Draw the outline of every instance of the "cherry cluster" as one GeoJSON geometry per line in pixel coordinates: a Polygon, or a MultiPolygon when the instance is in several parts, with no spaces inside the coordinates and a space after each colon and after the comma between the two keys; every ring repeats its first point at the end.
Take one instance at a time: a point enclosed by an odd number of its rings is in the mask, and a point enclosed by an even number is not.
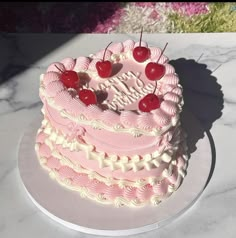
{"type": "Polygon", "coordinates": [[[63,71],[61,70],[55,65],[56,68],[61,71],[61,80],[66,87],[68,88],[72,88],[76,90],[77,90],[80,100],[86,105],[95,104],[97,103],[97,99],[96,95],[92,90],[88,89],[82,89],[79,87],[80,81],[79,75],[74,71],[72,70],[67,70],[63,71]]]}
{"type": "MultiPolygon", "coordinates": [[[[157,81],[163,77],[165,73],[165,66],[158,63],[168,43],[167,43],[161,53],[157,61],[155,62],[150,62],[146,65],[145,70],[145,74],[148,79],[152,81],[156,81],[156,86],[153,93],[150,93],[140,100],[138,106],[140,111],[145,112],[149,112],[156,109],[160,107],[160,101],[159,97],[155,93],[157,85],[157,81]]],[[[77,73],[72,70],[68,70],[62,71],[57,67],[62,73],[61,77],[62,83],[68,88],[73,88],[77,90],[79,87],[78,93],[79,99],[83,102],[88,106],[88,105],[97,103],[97,99],[96,95],[92,90],[88,89],[83,89],[79,88],[80,79],[77,73]]],[[[102,60],[97,62],[95,66],[97,70],[98,75],[102,78],[107,78],[111,76],[112,72],[112,64],[109,60],[105,60],[105,56],[107,49],[112,42],[110,42],[104,51],[103,58],[102,60]]],[[[142,33],[142,29],[139,44],[139,46],[135,47],[133,51],[133,57],[136,61],[140,63],[145,62],[149,58],[151,54],[150,49],[141,45],[142,33]]]]}

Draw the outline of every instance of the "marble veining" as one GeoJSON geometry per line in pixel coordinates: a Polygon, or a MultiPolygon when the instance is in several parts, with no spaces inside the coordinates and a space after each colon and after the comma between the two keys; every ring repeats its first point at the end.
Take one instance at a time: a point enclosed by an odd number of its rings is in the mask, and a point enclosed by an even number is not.
{"type": "MultiPolygon", "coordinates": [[[[236,175],[235,170],[236,166],[235,153],[236,117],[236,96],[235,92],[236,84],[236,33],[214,33],[210,34],[152,34],[144,35],[142,40],[147,40],[150,45],[164,46],[167,41],[169,44],[166,52],[180,77],[184,90],[185,106],[190,109],[203,126],[204,130],[209,130],[213,138],[216,150],[216,161],[212,176],[206,188],[194,206],[172,223],[157,230],[143,234],[132,236],[139,238],[143,237],[152,238],[156,237],[165,238],[169,237],[208,238],[235,237],[236,229],[235,223],[236,217],[236,207],[235,203],[236,191],[236,175]]],[[[1,137],[0,178],[0,237],[4,238],[23,237],[45,237],[82,237],[86,238],[94,236],[73,231],[60,225],[41,213],[32,203],[25,193],[17,175],[17,151],[20,140],[26,128],[36,114],[40,112],[41,104],[38,94],[39,75],[45,71],[48,64],[66,57],[75,57],[94,52],[103,47],[112,40],[117,41],[129,38],[138,41],[139,36],[135,34],[125,34],[109,35],[97,34],[92,37],[85,34],[74,35],[73,37],[61,34],[0,34],[0,133],[1,137]],[[59,36],[61,38],[60,43],[54,44],[59,36]]],[[[202,137],[204,131],[200,131],[198,139],[202,137]]]]}

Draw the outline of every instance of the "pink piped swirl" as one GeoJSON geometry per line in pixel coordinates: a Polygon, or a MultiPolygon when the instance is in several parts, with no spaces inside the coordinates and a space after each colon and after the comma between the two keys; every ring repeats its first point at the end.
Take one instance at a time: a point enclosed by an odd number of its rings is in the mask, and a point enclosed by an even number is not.
{"type": "MultiPolygon", "coordinates": [[[[148,47],[148,46],[147,42],[141,41],[141,46],[149,48],[148,47]]],[[[139,44],[139,41],[135,43],[134,48],[139,46],[140,42],[139,44]]]]}
{"type": "Polygon", "coordinates": [[[54,81],[50,83],[49,83],[46,88],[46,94],[50,97],[54,97],[60,92],[65,90],[65,89],[61,81],[54,81]]]}
{"type": "Polygon", "coordinates": [[[88,188],[91,192],[97,194],[101,194],[105,192],[103,191],[105,191],[107,187],[104,183],[99,181],[95,179],[91,179],[93,180],[90,180],[88,184],[88,188]]]}
{"type": "Polygon", "coordinates": [[[119,188],[119,186],[115,184],[115,185],[108,186],[105,190],[104,195],[107,199],[109,199],[113,200],[117,197],[121,197],[122,195],[122,190],[123,189],[119,188]]]}
{"type": "Polygon", "coordinates": [[[53,169],[57,169],[58,170],[61,166],[60,162],[56,158],[51,156],[47,161],[47,164],[46,164],[49,168],[53,169]]]}
{"type": "Polygon", "coordinates": [[[150,184],[148,184],[142,187],[137,189],[137,198],[138,198],[142,201],[144,201],[150,199],[150,198],[153,194],[152,187],[150,184]]]}
{"type": "Polygon", "coordinates": [[[51,156],[51,151],[49,147],[45,144],[41,144],[39,147],[39,151],[40,155],[44,157],[48,157],[51,156]]]}
{"type": "MultiPolygon", "coordinates": [[[[96,52],[95,58],[102,59],[103,59],[104,54],[105,50],[106,49],[102,50],[97,53],[96,52]]],[[[105,55],[104,59],[107,60],[109,60],[112,54],[112,51],[111,51],[107,49],[105,55]]]]}
{"type": "Polygon", "coordinates": [[[111,110],[105,110],[102,114],[101,112],[100,118],[103,122],[109,125],[113,125],[114,123],[114,125],[120,122],[120,118],[119,115],[115,112],[111,110]]]}
{"type": "Polygon", "coordinates": [[[74,68],[75,71],[87,70],[89,66],[90,62],[90,59],[88,57],[84,57],[80,56],[82,57],[78,57],[76,60],[74,68]]]}
{"type": "Polygon", "coordinates": [[[153,114],[153,116],[156,122],[159,127],[162,127],[166,125],[170,122],[170,116],[164,112],[164,111],[160,109],[157,109],[150,112],[154,113],[153,114]]]}
{"type": "Polygon", "coordinates": [[[117,54],[123,52],[124,48],[122,43],[120,42],[116,43],[112,43],[108,48],[113,54],[117,54]]]}
{"type": "Polygon", "coordinates": [[[126,52],[133,49],[135,44],[135,42],[133,40],[129,39],[123,42],[124,52],[126,52]]]}
{"type": "Polygon", "coordinates": [[[120,115],[120,119],[121,123],[125,126],[134,126],[136,125],[137,115],[137,114],[131,111],[122,111],[120,115]]]}
{"type": "Polygon", "coordinates": [[[163,100],[168,100],[174,102],[174,103],[178,103],[180,100],[179,96],[174,93],[170,92],[171,93],[166,93],[163,98],[165,99],[163,100]]]}
{"type": "Polygon", "coordinates": [[[159,48],[154,47],[150,47],[151,57],[150,55],[151,61],[157,61],[157,60],[161,54],[162,50],[159,48]]]}
{"type": "Polygon", "coordinates": [[[100,114],[102,113],[102,109],[100,109],[97,105],[93,104],[92,104],[88,106],[87,105],[86,115],[85,115],[87,119],[97,119],[100,114]]]}
{"type": "Polygon", "coordinates": [[[137,188],[128,186],[124,188],[123,193],[124,198],[129,199],[127,200],[132,200],[136,198],[136,196],[137,188]]]}
{"type": "Polygon", "coordinates": [[[169,115],[173,116],[176,115],[177,111],[177,107],[175,103],[174,102],[165,100],[165,102],[164,100],[161,104],[161,109],[169,115]]]}
{"type": "Polygon", "coordinates": [[[164,64],[168,62],[169,60],[169,58],[167,56],[163,55],[162,55],[158,62],[160,64],[164,64]]]}
{"type": "Polygon", "coordinates": [[[167,63],[165,64],[166,74],[171,74],[175,73],[175,70],[173,66],[167,63]]]}
{"type": "Polygon", "coordinates": [[[46,137],[47,137],[45,133],[41,132],[38,134],[37,133],[36,142],[37,143],[43,143],[45,141],[46,137]]]}
{"type": "Polygon", "coordinates": [[[64,59],[60,62],[64,65],[64,66],[66,70],[73,70],[73,69],[75,65],[75,60],[72,58],[68,57],[64,59]]]}
{"type": "Polygon", "coordinates": [[[182,89],[179,87],[177,87],[173,89],[172,92],[180,96],[182,95],[182,89]]]}
{"type": "Polygon", "coordinates": [[[73,169],[67,166],[63,166],[58,170],[60,171],[58,171],[61,178],[63,179],[70,178],[68,179],[73,179],[75,177],[76,173],[73,169]]]}
{"type": "Polygon", "coordinates": [[[70,102],[68,107],[67,108],[67,109],[70,113],[74,115],[78,115],[82,113],[83,113],[86,108],[86,105],[78,98],[72,98],[72,100],[70,102]]]}
{"type": "Polygon", "coordinates": [[[179,83],[179,79],[176,75],[172,74],[166,74],[163,79],[167,85],[168,84],[177,85],[179,83]]]}
{"type": "Polygon", "coordinates": [[[87,187],[90,181],[87,175],[88,174],[76,174],[73,179],[72,181],[72,185],[83,187],[87,187]]]}
{"type": "Polygon", "coordinates": [[[60,73],[65,71],[66,70],[64,65],[63,64],[59,62],[55,62],[55,63],[50,64],[47,70],[47,72],[53,71],[56,72],[60,73]]]}
{"type": "Polygon", "coordinates": [[[96,67],[96,63],[102,60],[100,59],[93,59],[90,63],[88,68],[89,70],[96,71],[97,70],[96,67]]]}
{"type": "Polygon", "coordinates": [[[168,84],[164,84],[162,85],[160,91],[161,89],[162,94],[165,94],[169,92],[173,92],[173,91],[176,87],[176,85],[168,84]]]}
{"type": "Polygon", "coordinates": [[[59,81],[60,79],[60,74],[56,72],[51,71],[46,73],[43,75],[43,81],[46,86],[50,83],[54,81],[59,81]]]}
{"type": "Polygon", "coordinates": [[[163,196],[164,195],[167,193],[167,188],[168,184],[164,181],[166,180],[163,180],[159,182],[153,186],[153,191],[155,195],[163,196]]]}
{"type": "Polygon", "coordinates": [[[152,114],[148,113],[143,113],[139,115],[137,120],[137,124],[140,128],[144,129],[148,129],[153,128],[156,126],[156,123],[155,119],[154,119],[152,114]]]}
{"type": "Polygon", "coordinates": [[[54,99],[56,104],[64,108],[68,108],[68,105],[69,107],[71,100],[72,102],[72,96],[67,92],[69,91],[64,90],[60,92],[55,96],[55,98],[54,99]]]}

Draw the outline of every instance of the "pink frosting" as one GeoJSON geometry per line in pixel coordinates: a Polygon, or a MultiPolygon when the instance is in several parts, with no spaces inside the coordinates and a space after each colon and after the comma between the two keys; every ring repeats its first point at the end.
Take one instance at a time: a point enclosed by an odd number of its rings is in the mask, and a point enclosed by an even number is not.
{"type": "Polygon", "coordinates": [[[100,119],[105,123],[109,125],[116,124],[120,122],[120,118],[118,114],[116,112],[109,110],[108,110],[104,111],[104,112],[99,115],[101,115],[99,119],[100,119]]]}
{"type": "Polygon", "coordinates": [[[42,132],[41,132],[37,135],[36,140],[37,143],[42,143],[45,139],[47,136],[42,132]]]}
{"type": "Polygon", "coordinates": [[[166,74],[164,78],[166,84],[170,84],[177,85],[179,83],[179,79],[176,75],[172,74],[166,74]]]}
{"type": "Polygon", "coordinates": [[[165,65],[166,73],[167,74],[171,74],[175,73],[175,70],[173,66],[169,64],[165,63],[167,64],[163,64],[165,65]]]}
{"type": "Polygon", "coordinates": [[[46,92],[49,97],[55,97],[59,92],[60,94],[60,92],[65,90],[65,88],[62,83],[61,81],[54,81],[50,83],[46,86],[46,92]]]}
{"type": "Polygon", "coordinates": [[[48,67],[47,72],[54,71],[60,73],[65,71],[66,70],[64,65],[63,64],[59,62],[54,62],[56,63],[53,63],[48,67]]]}
{"type": "Polygon", "coordinates": [[[73,179],[76,175],[76,172],[71,168],[67,166],[63,166],[59,169],[58,173],[59,172],[60,177],[64,179],[67,178],[73,179]]]}
{"type": "Polygon", "coordinates": [[[84,103],[80,100],[77,98],[72,98],[72,99],[69,104],[68,109],[69,112],[73,115],[78,115],[84,112],[84,111],[86,107],[84,103]]]}
{"type": "Polygon", "coordinates": [[[164,111],[160,109],[157,109],[152,111],[153,115],[154,118],[156,122],[159,127],[162,127],[166,125],[170,122],[170,116],[164,112],[164,111]]]}
{"type": "Polygon", "coordinates": [[[135,42],[133,40],[129,39],[123,42],[124,49],[124,52],[126,52],[133,49],[134,47],[135,42]]]}
{"type": "Polygon", "coordinates": [[[79,173],[80,174],[76,174],[73,178],[72,183],[72,185],[74,185],[82,187],[87,187],[87,186],[89,183],[90,182],[88,177],[87,174],[83,174],[79,173]]]}
{"type": "Polygon", "coordinates": [[[171,93],[166,93],[164,96],[164,100],[168,100],[174,102],[175,103],[179,103],[180,99],[179,96],[174,93],[170,92],[171,93]]]}
{"type": "Polygon", "coordinates": [[[137,189],[137,197],[142,201],[144,201],[150,199],[150,198],[153,194],[152,187],[150,184],[148,184],[143,187],[137,189]]]}
{"type": "MultiPolygon", "coordinates": [[[[75,172],[72,168],[60,164],[59,160],[51,156],[51,151],[46,145],[42,144],[39,147],[39,152],[40,156],[44,156],[48,158],[46,166],[52,169],[57,169],[60,177],[62,180],[66,178],[71,180],[72,186],[79,187],[87,187],[91,193],[95,195],[103,193],[106,198],[110,200],[113,200],[118,197],[123,197],[130,200],[137,198],[141,201],[145,201],[150,199],[152,195],[157,195],[164,196],[168,191],[168,186],[172,183],[178,186],[177,181],[178,172],[177,167],[180,167],[181,161],[178,157],[179,164],[174,169],[172,175],[158,183],[153,186],[148,184],[140,188],[136,188],[131,186],[129,187],[120,188],[117,184],[114,184],[109,186],[102,182],[95,179],[89,179],[88,174],[79,173],[75,172]],[[45,154],[45,149],[47,151],[45,154]],[[168,179],[170,182],[169,184],[168,179]]],[[[36,136],[39,137],[40,135],[36,136]]]]}
{"type": "Polygon", "coordinates": [[[51,155],[51,151],[49,147],[47,145],[43,144],[42,143],[39,147],[39,152],[41,155],[41,156],[45,157],[49,157],[51,155]]]}
{"type": "Polygon", "coordinates": [[[122,43],[120,42],[116,43],[112,43],[109,47],[108,49],[114,54],[117,54],[123,52],[124,48],[122,43]]]}
{"type": "Polygon", "coordinates": [[[54,99],[56,104],[63,106],[64,108],[68,108],[70,105],[71,100],[72,102],[72,96],[67,92],[69,91],[64,91],[66,90],[59,92],[55,97],[54,99]]]}
{"type": "Polygon", "coordinates": [[[59,81],[60,79],[60,75],[59,73],[50,71],[50,72],[45,73],[43,77],[44,83],[46,86],[50,83],[54,81],[59,81]]]}
{"type": "Polygon", "coordinates": [[[140,128],[146,129],[148,128],[150,129],[155,127],[156,125],[157,127],[157,123],[153,116],[151,117],[149,113],[143,113],[138,117],[137,124],[140,128]]]}
{"type": "Polygon", "coordinates": [[[86,111],[86,115],[85,115],[87,119],[97,119],[99,114],[100,116],[102,112],[102,109],[98,108],[97,106],[92,104],[93,105],[90,105],[88,106],[86,111]]]}
{"type": "Polygon", "coordinates": [[[175,103],[174,102],[165,100],[165,102],[164,100],[161,104],[161,109],[169,115],[174,116],[172,115],[176,115],[177,111],[177,108],[175,103]]]}
{"type": "Polygon", "coordinates": [[[136,198],[136,196],[137,188],[128,186],[129,187],[125,187],[124,190],[123,195],[126,199],[131,200],[136,198]]]}
{"type": "Polygon", "coordinates": [[[89,65],[88,69],[93,71],[97,72],[96,65],[97,62],[101,61],[101,59],[98,59],[96,58],[92,60],[89,65]]]}
{"type": "Polygon", "coordinates": [[[52,156],[48,158],[47,162],[47,166],[52,169],[59,169],[61,166],[60,162],[59,161],[59,160],[54,157],[53,158],[52,156]]]}
{"type": "Polygon", "coordinates": [[[136,125],[137,115],[137,114],[131,111],[122,111],[120,115],[120,119],[121,123],[125,126],[132,126],[136,125]]]}
{"type": "Polygon", "coordinates": [[[83,56],[79,57],[76,59],[75,67],[74,65],[74,70],[78,71],[83,70],[87,70],[90,63],[90,59],[87,57],[81,57],[83,56]]]}
{"type": "Polygon", "coordinates": [[[106,53],[105,50],[106,49],[99,51],[95,56],[95,58],[102,59],[103,59],[103,56],[105,60],[109,60],[112,54],[112,51],[108,49],[107,48],[106,53]],[[105,53],[105,57],[104,56],[104,51],[105,53]]]}
{"type": "Polygon", "coordinates": [[[121,193],[123,193],[121,188],[119,188],[119,186],[115,184],[115,185],[108,186],[105,190],[104,193],[105,197],[110,200],[114,200],[116,197],[120,197],[124,194],[121,193]]]}
{"type": "Polygon", "coordinates": [[[73,70],[73,69],[75,65],[75,60],[72,58],[69,57],[64,59],[60,62],[64,65],[64,66],[66,70],[73,70]]]}
{"type": "Polygon", "coordinates": [[[152,47],[150,47],[151,57],[150,55],[151,61],[157,61],[157,60],[159,57],[162,51],[160,48],[152,47]]]}
{"type": "Polygon", "coordinates": [[[93,179],[89,181],[88,186],[88,187],[92,193],[99,194],[104,193],[107,187],[104,183],[97,180],[97,179],[93,179]]]}

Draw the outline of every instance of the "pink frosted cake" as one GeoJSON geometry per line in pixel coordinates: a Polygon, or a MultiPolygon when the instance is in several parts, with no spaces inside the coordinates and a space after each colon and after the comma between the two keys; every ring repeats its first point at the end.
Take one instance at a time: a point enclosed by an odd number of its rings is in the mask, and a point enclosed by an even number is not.
{"type": "Polygon", "coordinates": [[[178,189],[185,175],[187,164],[185,137],[182,131],[180,121],[180,114],[183,106],[182,89],[174,68],[168,63],[168,59],[160,48],[148,46],[146,42],[135,42],[129,39],[123,42],[114,42],[97,53],[87,56],[81,56],[75,59],[67,58],[51,64],[40,79],[40,97],[43,103],[42,112],[44,116],[41,127],[38,131],[36,139],[36,151],[40,163],[57,182],[71,190],[75,190],[85,199],[90,199],[100,203],[121,206],[137,207],[150,204],[157,205],[178,189]]]}

